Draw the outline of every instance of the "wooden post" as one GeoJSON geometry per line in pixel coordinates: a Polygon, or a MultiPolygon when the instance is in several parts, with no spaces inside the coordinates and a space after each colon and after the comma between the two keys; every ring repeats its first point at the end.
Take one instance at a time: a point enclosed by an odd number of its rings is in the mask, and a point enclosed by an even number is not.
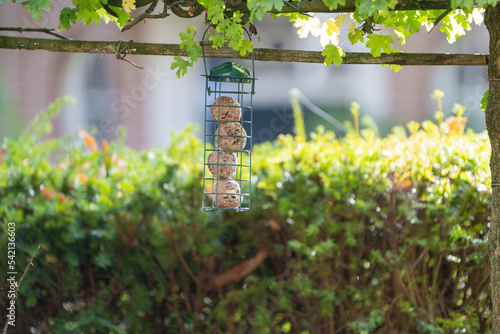
{"type": "Polygon", "coordinates": [[[493,326],[492,334],[500,334],[500,220],[500,188],[498,184],[500,183],[500,22],[498,18],[500,17],[500,6],[487,8],[485,15],[485,24],[488,29],[490,36],[490,44],[489,48],[490,54],[488,66],[489,90],[489,96],[486,111],[486,122],[491,148],[490,164],[492,188],[492,202],[490,226],[488,237],[491,271],[491,283],[493,326]]]}

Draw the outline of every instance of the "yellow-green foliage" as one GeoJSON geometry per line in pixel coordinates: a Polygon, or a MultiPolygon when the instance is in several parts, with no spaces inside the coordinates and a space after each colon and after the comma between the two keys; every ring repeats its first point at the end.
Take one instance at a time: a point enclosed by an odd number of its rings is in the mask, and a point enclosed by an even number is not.
{"type": "MultiPolygon", "coordinates": [[[[21,286],[16,331],[28,333],[30,325],[50,333],[432,333],[489,333],[491,324],[488,254],[486,243],[490,206],[489,149],[486,133],[463,132],[463,122],[456,117],[442,123],[442,132],[431,121],[395,128],[387,138],[380,138],[375,130],[363,129],[340,139],[320,128],[309,135],[309,142],[282,135],[276,142],[254,146],[252,208],[248,213],[201,211],[203,147],[191,128],[173,135],[171,147],[136,153],[118,142],[98,148],[92,137],[82,131],[83,144],[67,149],[69,140],[41,141],[39,137],[50,129],[49,119],[57,107],[57,103],[17,141],[7,140],[0,170],[0,216],[5,237],[8,222],[16,222],[16,272],[21,273],[38,244],[43,246],[21,286]]],[[[0,306],[5,310],[8,296],[0,295],[0,306]]],[[[6,249],[6,237],[0,238],[0,249],[6,249]]],[[[8,271],[0,260],[2,273],[8,271]]]]}

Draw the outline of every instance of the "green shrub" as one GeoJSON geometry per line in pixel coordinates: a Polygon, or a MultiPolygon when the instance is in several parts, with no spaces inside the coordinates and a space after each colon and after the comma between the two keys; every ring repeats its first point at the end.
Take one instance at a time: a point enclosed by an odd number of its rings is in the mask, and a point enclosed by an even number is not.
{"type": "MultiPolygon", "coordinates": [[[[16,271],[21,274],[37,246],[41,245],[33,267],[20,286],[16,323],[8,332],[29,333],[31,327],[50,333],[449,333],[487,333],[491,331],[488,253],[486,243],[490,206],[489,149],[486,133],[451,131],[444,135],[438,126],[430,122],[408,125],[410,132],[399,126],[386,138],[379,138],[375,130],[352,131],[341,140],[319,128],[307,140],[288,136],[254,147],[252,209],[246,213],[202,211],[203,146],[190,128],[173,135],[170,147],[135,153],[119,142],[99,148],[91,136],[81,131],[85,144],[69,145],[76,138],[41,140],[42,135],[50,131],[50,119],[63,101],[58,101],[39,117],[17,141],[7,140],[0,168],[0,216],[3,226],[0,249],[6,249],[7,222],[16,222],[16,271]]],[[[0,306],[6,309],[7,295],[0,294],[0,306]]],[[[1,260],[1,271],[8,271],[1,260]]]]}

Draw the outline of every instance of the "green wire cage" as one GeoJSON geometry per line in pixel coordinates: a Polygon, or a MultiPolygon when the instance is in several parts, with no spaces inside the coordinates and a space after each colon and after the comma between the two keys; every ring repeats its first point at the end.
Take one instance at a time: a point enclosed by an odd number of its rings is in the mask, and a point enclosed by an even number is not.
{"type": "MultiPolygon", "coordinates": [[[[254,61],[252,55],[252,72],[235,62],[226,62],[212,68],[208,72],[204,49],[203,49],[206,83],[205,96],[204,149],[203,210],[223,210],[246,211],[250,209],[251,195],[251,156],[253,111],[252,102],[255,89],[254,61]]],[[[250,40],[249,31],[245,30],[250,40]]],[[[209,27],[203,35],[204,39],[209,27]]]]}

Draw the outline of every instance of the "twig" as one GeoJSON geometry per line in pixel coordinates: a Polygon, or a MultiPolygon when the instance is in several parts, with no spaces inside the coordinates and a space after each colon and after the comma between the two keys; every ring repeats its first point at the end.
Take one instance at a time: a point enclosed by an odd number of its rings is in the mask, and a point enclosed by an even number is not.
{"type": "MultiPolygon", "coordinates": [[[[40,248],[40,246],[39,244],[36,250],[30,259],[18,283],[15,290],[15,298],[17,298],[17,295],[19,291],[20,287],[21,284],[28,272],[30,268],[30,264],[32,266],[34,266],[33,263],[34,258],[40,248]]],[[[2,333],[5,334],[7,333],[7,329],[9,325],[9,323],[7,320],[6,323],[2,333]]]]}
{"type": "Polygon", "coordinates": [[[429,34],[430,34],[440,21],[452,11],[452,10],[453,9],[449,8],[446,10],[439,16],[434,20],[433,26],[429,32],[429,34]]]}
{"type": "Polygon", "coordinates": [[[48,34],[62,39],[68,40],[71,39],[64,36],[54,32],[52,32],[56,29],[40,28],[28,28],[16,27],[18,28],[12,27],[0,27],[0,31],[12,31],[21,33],[26,32],[39,32],[48,34]]]}
{"type": "Polygon", "coordinates": [[[181,264],[187,273],[193,280],[193,281],[197,282],[199,281],[198,277],[194,274],[185,260],[180,250],[172,237],[171,242],[172,240],[172,245],[174,249],[175,252],[179,258],[181,264]]]}
{"type": "Polygon", "coordinates": [[[167,13],[168,7],[165,1],[162,13],[153,15],[150,15],[156,7],[159,1],[160,0],[153,0],[151,4],[144,13],[139,16],[138,17],[133,19],[130,23],[123,27],[122,32],[130,29],[137,24],[142,21],[149,18],[164,18],[170,15],[167,13]]]}
{"type": "Polygon", "coordinates": [[[21,284],[28,272],[30,268],[30,264],[32,266],[34,266],[32,261],[33,261],[36,254],[40,248],[40,244],[30,259],[26,267],[24,272],[19,281],[16,291],[16,294],[19,290],[19,288],[21,284]]]}

